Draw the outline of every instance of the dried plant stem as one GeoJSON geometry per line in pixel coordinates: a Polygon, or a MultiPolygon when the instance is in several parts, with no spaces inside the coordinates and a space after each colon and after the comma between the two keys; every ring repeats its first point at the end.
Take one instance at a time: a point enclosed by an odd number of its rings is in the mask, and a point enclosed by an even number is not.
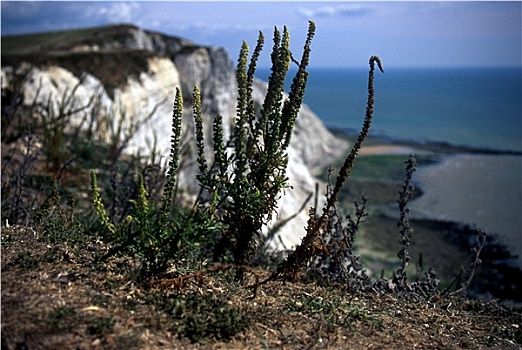
{"type": "Polygon", "coordinates": [[[372,56],[369,61],[370,69],[368,83],[368,98],[365,118],[362,129],[348,157],[346,158],[337,178],[336,183],[331,193],[327,198],[327,202],[323,209],[322,215],[318,218],[315,218],[315,208],[311,209],[307,228],[307,232],[301,243],[291,255],[284,261],[277,268],[268,279],[262,282],[263,283],[283,277],[291,277],[301,270],[318,251],[322,251],[327,252],[327,248],[321,243],[320,238],[327,226],[330,214],[330,209],[337,203],[339,193],[344,183],[349,176],[354,165],[358,153],[369,132],[374,108],[374,89],[373,85],[375,65],[376,61],[381,72],[384,72],[380,60],[377,56],[372,56]]]}
{"type": "Polygon", "coordinates": [[[480,256],[486,240],[486,235],[483,231],[479,231],[479,242],[478,247],[473,248],[474,255],[472,256],[470,264],[468,268],[460,273],[441,294],[444,295],[456,295],[461,294],[465,292],[469,286],[475,274],[476,270],[481,263],[480,256]],[[464,274],[467,275],[465,279],[456,290],[450,293],[449,291],[457,280],[461,280],[464,274]]]}
{"type": "Polygon", "coordinates": [[[410,260],[411,260],[408,249],[411,237],[413,231],[409,222],[409,213],[408,202],[412,197],[414,188],[411,182],[413,174],[416,170],[417,164],[413,155],[410,155],[406,163],[406,174],[403,185],[399,193],[400,197],[398,201],[399,206],[400,218],[397,224],[401,237],[399,241],[401,248],[397,255],[401,260],[401,265],[394,278],[394,282],[401,287],[405,287],[407,282],[407,274],[406,270],[410,260]]]}
{"type": "Polygon", "coordinates": [[[377,56],[372,56],[369,61],[370,67],[368,83],[368,98],[365,118],[362,129],[348,157],[346,158],[337,178],[336,183],[331,195],[328,199],[327,204],[323,209],[323,214],[322,216],[326,218],[329,208],[335,204],[338,200],[338,195],[346,179],[348,178],[355,163],[355,160],[364,140],[367,138],[371,124],[374,107],[374,86],[373,88],[375,61],[377,63],[380,71],[384,73],[380,60],[377,56]]]}

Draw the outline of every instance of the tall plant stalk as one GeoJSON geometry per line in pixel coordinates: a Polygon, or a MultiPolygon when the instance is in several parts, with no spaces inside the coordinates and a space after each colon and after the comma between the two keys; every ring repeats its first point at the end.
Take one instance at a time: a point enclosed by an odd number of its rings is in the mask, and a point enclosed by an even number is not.
{"type": "Polygon", "coordinates": [[[317,219],[315,208],[311,208],[310,212],[310,216],[307,227],[307,232],[300,245],[278,267],[265,282],[283,277],[290,278],[305,267],[313,256],[319,251],[328,252],[326,247],[321,243],[321,238],[326,230],[331,211],[329,210],[337,203],[339,193],[344,183],[349,176],[355,163],[355,160],[364,140],[366,139],[371,125],[374,107],[374,89],[373,84],[374,78],[375,62],[383,73],[384,72],[380,60],[377,56],[372,56],[369,61],[370,69],[368,83],[368,98],[365,118],[362,129],[356,141],[339,172],[334,188],[328,196],[322,214],[317,219]]]}
{"type": "MultiPolygon", "coordinates": [[[[231,251],[238,272],[237,277],[241,280],[243,272],[242,267],[248,265],[256,249],[261,236],[261,228],[267,224],[277,209],[277,202],[283,189],[289,186],[285,171],[289,160],[286,150],[290,142],[292,130],[302,102],[308,74],[306,70],[309,60],[311,42],[315,32],[315,23],[310,22],[302,57],[286,100],[284,95],[285,79],[291,63],[290,36],[286,26],[282,33],[275,27],[271,55],[272,65],[267,92],[260,113],[256,115],[252,84],[258,59],[264,44],[264,36],[260,32],[257,43],[249,62],[249,48],[246,42],[242,46],[237,65],[236,74],[238,89],[236,120],[233,136],[231,154],[227,156],[224,151],[221,116],[216,117],[214,124],[214,166],[210,168],[202,156],[198,157],[201,175],[197,176],[201,185],[211,193],[211,208],[227,227],[216,246],[215,253],[216,258],[223,256],[227,250],[231,251]]],[[[202,137],[200,117],[195,113],[197,140],[200,149],[198,154],[202,154],[202,137]]],[[[199,99],[194,99],[197,105],[199,99]]]]}

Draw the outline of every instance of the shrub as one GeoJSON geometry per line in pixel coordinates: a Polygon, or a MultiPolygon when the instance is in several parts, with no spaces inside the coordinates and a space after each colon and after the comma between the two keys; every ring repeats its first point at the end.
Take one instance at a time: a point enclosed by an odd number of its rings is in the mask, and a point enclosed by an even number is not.
{"type": "Polygon", "coordinates": [[[214,121],[213,145],[214,163],[210,167],[204,157],[203,136],[199,102],[199,90],[194,90],[194,113],[198,146],[198,161],[201,173],[198,178],[202,188],[210,194],[209,208],[211,213],[222,221],[226,228],[215,248],[215,259],[222,257],[228,250],[232,251],[238,279],[242,278],[243,271],[241,267],[248,265],[256,250],[260,237],[262,227],[268,223],[277,209],[277,202],[283,189],[289,187],[286,169],[288,162],[287,148],[290,142],[292,131],[303,97],[308,74],[306,70],[309,61],[310,47],[315,30],[314,22],[310,22],[301,62],[293,60],[289,47],[289,34],[285,26],[282,36],[276,27],[274,33],[272,55],[272,69],[264,102],[260,112],[256,114],[252,92],[252,87],[257,61],[264,44],[264,36],[260,34],[249,64],[248,59],[249,49],[246,43],[242,45],[236,72],[238,88],[237,115],[233,138],[233,147],[227,154],[223,138],[222,118],[218,115],[214,121]],[[291,61],[298,63],[298,69],[294,77],[288,98],[284,101],[284,83],[291,61]]]}
{"type": "Polygon", "coordinates": [[[178,260],[189,253],[200,251],[202,245],[213,236],[212,232],[219,228],[219,224],[209,217],[207,212],[173,207],[174,198],[175,176],[179,163],[181,136],[182,103],[181,93],[178,88],[174,105],[173,120],[173,136],[171,142],[171,151],[168,171],[163,193],[163,202],[161,206],[149,201],[149,195],[145,185],[143,172],[138,176],[134,198],[129,200],[131,207],[129,213],[121,223],[117,224],[111,222],[101,198],[98,188],[97,177],[95,171],[91,170],[91,188],[93,196],[93,203],[106,237],[112,248],[101,258],[104,260],[118,253],[136,254],[140,257],[139,272],[140,277],[151,276],[166,271],[170,262],[178,260]]]}
{"type": "Polygon", "coordinates": [[[242,278],[243,266],[247,266],[256,250],[262,227],[271,219],[277,208],[277,201],[282,190],[289,186],[286,171],[288,160],[286,150],[290,142],[292,130],[303,98],[306,82],[311,40],[315,31],[315,25],[311,21],[302,57],[288,97],[284,102],[284,81],[293,57],[289,49],[289,34],[286,27],[282,34],[275,28],[272,55],[272,71],[265,100],[260,113],[256,115],[252,93],[252,87],[257,61],[264,43],[264,36],[260,33],[256,47],[248,65],[249,46],[244,42],[240,55],[237,68],[238,96],[236,124],[233,139],[233,148],[227,153],[224,142],[222,116],[216,116],[213,125],[213,144],[214,162],[210,166],[205,159],[200,95],[198,88],[194,87],[193,106],[200,173],[197,178],[203,190],[209,194],[209,201],[200,200],[188,215],[174,206],[176,182],[175,174],[179,166],[181,140],[182,100],[181,91],[177,90],[173,113],[171,148],[161,209],[148,201],[148,194],[141,175],[138,179],[136,197],[129,201],[132,209],[123,222],[117,225],[111,222],[98,191],[96,174],[91,172],[93,201],[101,224],[115,245],[104,257],[131,249],[142,257],[147,269],[155,273],[166,269],[169,260],[175,259],[180,250],[192,250],[191,242],[201,242],[203,237],[210,238],[210,231],[218,227],[213,218],[217,218],[224,229],[214,251],[215,258],[221,258],[228,250],[232,251],[238,279],[242,278]]]}
{"type": "Polygon", "coordinates": [[[202,341],[206,338],[211,338],[227,340],[248,328],[250,324],[248,317],[242,314],[240,310],[229,304],[225,298],[219,294],[215,295],[211,294],[209,295],[189,294],[185,296],[171,297],[163,297],[162,307],[169,316],[175,323],[175,332],[181,336],[188,337],[191,341],[196,342],[202,341]]]}
{"type": "Polygon", "coordinates": [[[280,278],[287,279],[291,279],[295,278],[297,273],[304,270],[312,258],[323,252],[329,254],[328,249],[324,244],[323,238],[327,231],[328,224],[331,218],[332,210],[337,202],[339,193],[344,183],[349,176],[354,165],[358,152],[367,136],[370,129],[374,106],[374,90],[373,86],[375,62],[383,73],[384,72],[380,60],[377,56],[372,56],[369,61],[370,67],[368,85],[368,98],[365,118],[362,129],[356,141],[339,172],[334,188],[327,194],[326,203],[320,216],[316,217],[316,208],[311,208],[309,215],[310,216],[306,230],[306,234],[301,243],[277,268],[266,282],[272,280],[280,278]]]}
{"type": "MultiPolygon", "coordinates": [[[[183,102],[180,90],[176,91],[173,110],[171,148],[166,170],[157,164],[145,165],[140,154],[122,158],[122,152],[141,124],[124,114],[114,116],[115,111],[103,111],[99,96],[93,95],[85,105],[78,106],[75,94],[79,84],[56,100],[50,96],[47,102],[24,107],[17,91],[3,90],[2,136],[10,139],[25,135],[21,154],[12,154],[2,159],[2,216],[16,223],[32,221],[43,228],[48,242],[82,240],[83,227],[73,215],[76,205],[74,197],[69,197],[67,204],[69,211],[65,210],[58,188],[62,175],[72,167],[75,156],[89,154],[89,165],[97,169],[91,171],[92,204],[98,218],[101,235],[109,244],[109,250],[101,259],[107,259],[118,253],[139,257],[139,277],[146,278],[165,272],[171,264],[185,258],[201,258],[209,244],[215,242],[213,253],[215,260],[232,258],[238,280],[242,280],[262,240],[261,231],[275,214],[282,191],[290,186],[286,173],[288,162],[287,152],[298,113],[302,103],[308,76],[307,70],[315,28],[311,21],[300,61],[295,60],[290,50],[290,36],[285,26],[282,33],[275,28],[271,57],[272,67],[263,106],[256,106],[253,97],[253,83],[257,62],[264,45],[264,37],[261,32],[250,59],[246,41],[241,48],[236,71],[238,94],[235,124],[231,140],[224,140],[223,117],[218,115],[213,120],[212,160],[206,160],[200,92],[195,86],[192,97],[199,172],[197,179],[201,188],[200,196],[192,208],[180,206],[177,200],[177,173],[180,167],[183,102]],[[101,139],[87,144],[77,143],[80,135],[93,136],[104,127],[110,134],[104,145],[101,139]],[[296,64],[297,68],[288,96],[284,94],[285,80],[291,64],[296,64]],[[35,174],[35,164],[43,157],[47,167],[44,174],[35,174]],[[30,116],[30,127],[24,128],[19,112],[30,116]],[[92,156],[93,150],[110,160],[104,164],[95,163],[100,157],[92,156]],[[80,125],[71,126],[73,116],[79,117],[80,125]],[[111,185],[99,188],[98,177],[111,185]],[[41,136],[31,131],[32,125],[41,129],[41,136]],[[52,178],[48,197],[45,184],[52,178]],[[131,125],[127,130],[122,127],[128,120],[131,125]],[[109,198],[113,201],[106,207],[104,203],[109,198]],[[92,111],[89,115],[83,112],[91,107],[92,111]]],[[[325,205],[320,213],[317,208],[311,208],[305,236],[299,246],[281,263],[264,283],[278,279],[293,279],[313,261],[310,272],[347,283],[355,290],[370,288],[426,296],[435,293],[438,281],[433,270],[428,270],[425,281],[409,282],[406,272],[410,259],[408,250],[412,229],[408,221],[409,210],[407,206],[413,189],[411,180],[416,164],[413,156],[407,160],[406,177],[399,198],[400,267],[391,281],[377,281],[371,284],[353,250],[353,242],[361,224],[368,214],[366,210],[367,199],[364,195],[359,202],[355,201],[355,215],[346,217],[347,225],[338,213],[337,202],[342,186],[351,173],[358,153],[370,129],[374,103],[373,85],[375,64],[383,71],[380,59],[374,55],[369,59],[368,97],[366,114],[361,132],[339,172],[334,185],[328,184],[325,205]]],[[[469,268],[460,275],[453,294],[464,292],[480,262],[479,256],[486,237],[482,234],[469,268]]],[[[29,253],[19,255],[18,262],[31,267],[36,261],[29,253]]],[[[453,284],[442,294],[448,293],[453,284]]]]}

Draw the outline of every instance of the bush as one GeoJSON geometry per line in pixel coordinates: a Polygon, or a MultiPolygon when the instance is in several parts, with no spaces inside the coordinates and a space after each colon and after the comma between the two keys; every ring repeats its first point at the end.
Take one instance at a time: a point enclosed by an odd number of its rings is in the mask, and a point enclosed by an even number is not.
{"type": "Polygon", "coordinates": [[[162,307],[169,316],[176,324],[175,332],[180,336],[187,337],[194,342],[199,342],[206,338],[211,338],[228,340],[235,335],[243,331],[249,327],[249,318],[244,315],[238,310],[228,303],[226,299],[220,295],[210,295],[188,294],[190,295],[167,298],[163,298],[162,307]]]}

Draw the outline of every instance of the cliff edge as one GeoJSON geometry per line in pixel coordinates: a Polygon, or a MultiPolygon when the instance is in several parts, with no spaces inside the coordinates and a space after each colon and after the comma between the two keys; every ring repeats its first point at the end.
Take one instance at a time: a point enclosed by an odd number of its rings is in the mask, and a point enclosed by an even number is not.
{"type": "MultiPolygon", "coordinates": [[[[182,161],[184,165],[179,174],[179,184],[190,193],[196,194],[199,187],[194,177],[198,172],[191,99],[193,87],[197,85],[201,89],[202,111],[206,143],[211,140],[212,120],[218,114],[223,117],[226,139],[230,136],[235,121],[237,88],[234,65],[224,48],[197,45],[184,39],[149,31],[130,25],[117,25],[104,27],[2,38],[2,90],[10,85],[16,75],[24,74],[22,89],[25,103],[55,101],[55,107],[63,96],[74,90],[73,106],[81,110],[71,121],[80,124],[86,115],[95,115],[101,111],[115,114],[112,127],[116,127],[122,119],[124,128],[140,127],[129,142],[126,151],[146,153],[155,150],[164,160],[169,155],[172,107],[176,87],[180,88],[184,98],[183,143],[185,152],[182,161]],[[94,95],[97,103],[91,103],[94,95]]],[[[280,232],[281,240],[271,241],[272,248],[281,248],[281,243],[289,248],[298,244],[305,231],[309,203],[300,211],[316,184],[315,174],[345,152],[349,144],[331,134],[308,106],[302,105],[289,149],[289,162],[287,174],[292,188],[286,189],[279,202],[279,211],[273,222],[278,222],[298,213],[296,217],[284,225],[280,232]]],[[[254,84],[254,98],[257,104],[262,105],[267,84],[257,79],[254,84]]],[[[209,143],[205,149],[212,150],[209,143]]]]}

